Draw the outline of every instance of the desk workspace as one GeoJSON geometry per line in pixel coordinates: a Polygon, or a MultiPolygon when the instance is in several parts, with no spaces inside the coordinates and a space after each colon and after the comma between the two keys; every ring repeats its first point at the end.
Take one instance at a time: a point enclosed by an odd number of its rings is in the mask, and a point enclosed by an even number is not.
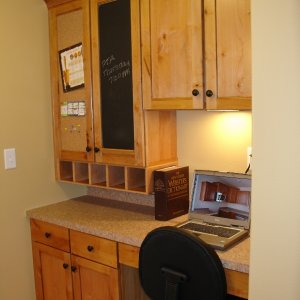
{"type": "MultiPolygon", "coordinates": [[[[138,265],[139,249],[146,235],[155,228],[166,226],[174,226],[188,219],[186,215],[165,222],[155,220],[153,211],[153,207],[149,207],[112,200],[106,200],[89,196],[84,196],[27,211],[27,215],[31,221],[31,227],[36,287],[37,296],[44,293],[43,289],[49,288],[48,292],[51,293],[51,283],[48,288],[42,281],[41,267],[43,252],[59,257],[59,265],[72,265],[72,269],[76,265],[77,269],[83,268],[86,270],[90,268],[103,271],[111,276],[98,277],[106,280],[104,283],[106,287],[111,287],[116,295],[115,299],[119,299],[120,293],[123,299],[137,300],[146,299],[138,281],[138,265]],[[101,254],[96,250],[101,247],[101,254]],[[67,264],[64,259],[68,260],[67,264]]],[[[249,248],[249,239],[246,239],[225,251],[217,251],[225,270],[228,293],[243,298],[248,298],[249,248]]],[[[76,276],[73,279],[74,293],[80,293],[76,284],[76,276]]],[[[66,279],[64,284],[72,284],[72,280],[66,279]]],[[[86,284],[91,281],[78,278],[86,284]]],[[[101,293],[101,286],[96,293],[101,293]]],[[[48,273],[48,281],[52,275],[48,273]]],[[[72,287],[68,286],[67,290],[72,290],[72,287]]]]}

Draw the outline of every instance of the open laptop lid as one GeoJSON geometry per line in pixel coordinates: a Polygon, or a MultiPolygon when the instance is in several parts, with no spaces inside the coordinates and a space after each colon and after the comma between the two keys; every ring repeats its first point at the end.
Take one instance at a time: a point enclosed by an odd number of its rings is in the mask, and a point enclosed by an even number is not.
{"type": "Polygon", "coordinates": [[[251,191],[251,175],[236,173],[223,172],[215,171],[195,170],[194,173],[191,195],[191,200],[189,210],[189,219],[194,219],[209,223],[230,226],[238,226],[249,230],[250,224],[250,213],[251,191]]]}

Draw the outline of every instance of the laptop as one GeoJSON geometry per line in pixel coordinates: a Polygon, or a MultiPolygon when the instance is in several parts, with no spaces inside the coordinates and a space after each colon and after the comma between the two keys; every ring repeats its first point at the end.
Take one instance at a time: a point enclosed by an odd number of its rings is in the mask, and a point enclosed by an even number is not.
{"type": "Polygon", "coordinates": [[[251,182],[251,175],[245,174],[214,171],[196,170],[194,172],[190,203],[189,206],[188,221],[187,221],[176,226],[185,229],[191,232],[210,245],[215,249],[224,250],[241,240],[249,235],[250,223],[251,182]]]}

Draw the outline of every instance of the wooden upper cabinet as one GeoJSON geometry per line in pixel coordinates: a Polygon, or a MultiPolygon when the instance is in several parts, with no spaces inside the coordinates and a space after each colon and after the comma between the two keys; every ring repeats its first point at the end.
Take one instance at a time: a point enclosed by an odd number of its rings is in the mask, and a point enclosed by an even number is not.
{"type": "Polygon", "coordinates": [[[176,117],[175,112],[165,112],[155,111],[147,112],[143,111],[142,95],[141,62],[140,0],[91,0],[91,27],[93,86],[93,101],[95,149],[95,162],[140,166],[152,166],[167,163],[177,162],[176,147],[176,117]]]}
{"type": "Polygon", "coordinates": [[[55,6],[58,1],[48,1],[49,13],[50,56],[51,66],[51,79],[52,93],[54,134],[55,156],[62,160],[78,160],[93,161],[93,151],[88,152],[87,149],[92,149],[93,145],[92,119],[91,112],[91,83],[90,50],[89,0],[77,0],[59,5],[55,6]],[[66,63],[68,63],[68,57],[66,54],[66,60],[60,58],[59,52],[63,50],[66,52],[68,48],[76,45],[82,45],[81,51],[78,51],[78,55],[83,57],[84,86],[80,88],[65,90],[63,82],[65,74],[63,68],[66,68],[66,63]],[[80,115],[75,113],[72,115],[70,108],[79,104],[83,107],[83,111],[80,115]]]}
{"type": "Polygon", "coordinates": [[[206,109],[229,110],[251,110],[251,29],[250,20],[251,16],[250,7],[250,0],[204,0],[204,17],[205,39],[204,38],[205,51],[206,109]]]}
{"type": "Polygon", "coordinates": [[[144,109],[199,109],[203,108],[203,83],[202,60],[202,9],[200,0],[141,0],[142,60],[143,96],[144,109]]]}
{"type": "Polygon", "coordinates": [[[93,79],[94,123],[95,147],[100,150],[95,153],[95,160],[98,162],[110,162],[126,164],[130,164],[145,165],[144,148],[143,114],[142,109],[140,51],[139,1],[135,0],[113,1],[91,0],[92,55],[93,79]]]}

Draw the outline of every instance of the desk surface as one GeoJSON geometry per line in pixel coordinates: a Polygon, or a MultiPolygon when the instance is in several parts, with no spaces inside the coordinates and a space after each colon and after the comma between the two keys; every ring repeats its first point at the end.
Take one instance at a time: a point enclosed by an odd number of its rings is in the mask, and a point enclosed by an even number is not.
{"type": "MultiPolygon", "coordinates": [[[[186,220],[187,216],[178,217],[169,221],[155,221],[153,207],[147,207],[118,201],[108,200],[103,200],[95,197],[87,196],[81,197],[38,208],[27,211],[27,216],[39,220],[63,226],[72,229],[112,240],[133,246],[140,247],[141,244],[147,233],[157,227],[177,224],[186,220]]],[[[225,251],[217,251],[225,269],[246,273],[249,273],[249,238],[225,251]]]]}

